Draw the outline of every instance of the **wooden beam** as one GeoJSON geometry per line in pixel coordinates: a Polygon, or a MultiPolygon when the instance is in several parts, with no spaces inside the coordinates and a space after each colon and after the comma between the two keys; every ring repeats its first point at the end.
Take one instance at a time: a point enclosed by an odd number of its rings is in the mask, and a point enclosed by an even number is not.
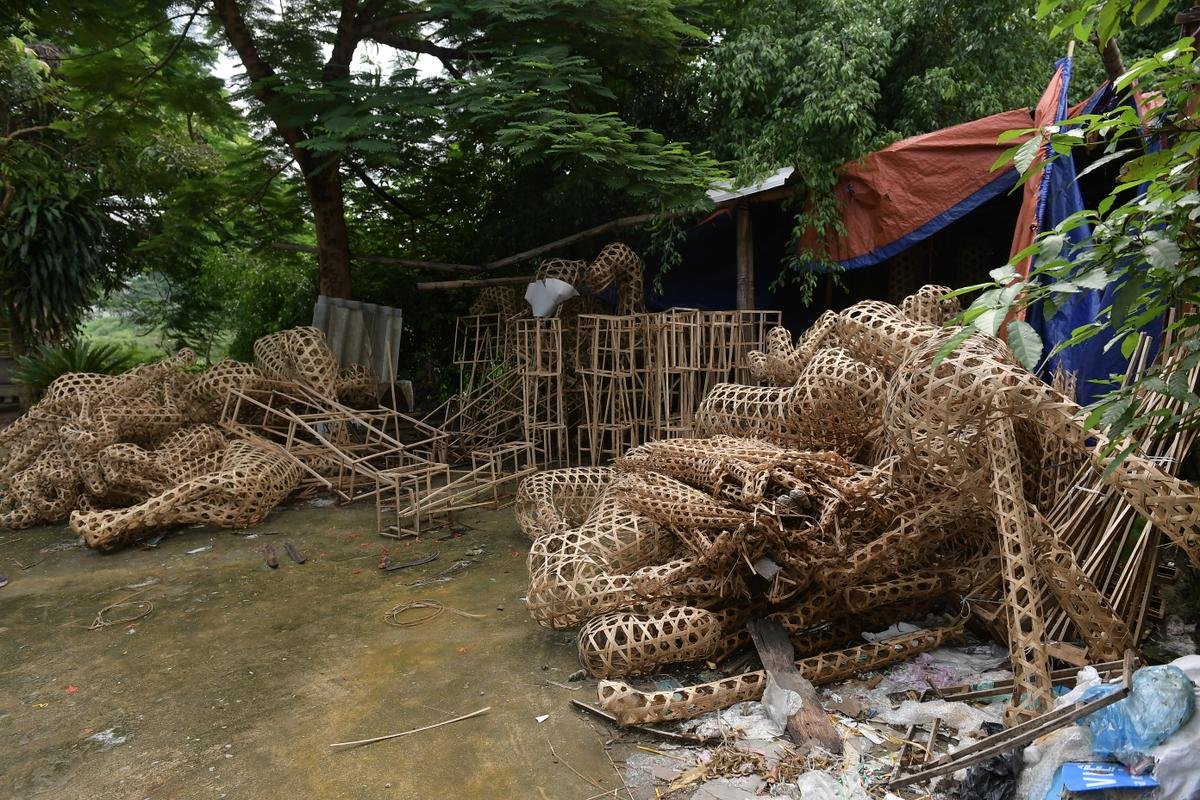
{"type": "MultiPolygon", "coordinates": [[[[383,256],[352,254],[350,259],[371,263],[375,263],[444,272],[475,274],[485,271],[485,267],[471,265],[423,261],[383,256]]],[[[317,249],[309,246],[283,242],[271,242],[271,248],[292,252],[315,254],[317,249]]]]}
{"type": "Polygon", "coordinates": [[[738,310],[751,310],[755,309],[754,288],[753,238],[751,212],[749,206],[744,203],[736,207],[737,252],[736,259],[737,266],[736,305],[738,310]]]}
{"type": "Polygon", "coordinates": [[[527,284],[535,280],[535,276],[516,276],[508,277],[424,282],[416,283],[416,289],[423,291],[457,289],[468,288],[481,288],[485,287],[527,284]]]}
{"type": "Polygon", "coordinates": [[[800,710],[788,717],[786,726],[788,734],[796,744],[806,750],[817,744],[832,754],[841,754],[843,750],[842,738],[825,713],[812,683],[805,679],[795,666],[794,649],[786,631],[777,620],[758,619],[750,622],[747,627],[764,669],[780,688],[798,694],[802,701],[800,710]]]}
{"type": "Polygon", "coordinates": [[[602,224],[554,241],[486,264],[484,269],[489,270],[511,265],[567,246],[602,234],[617,228],[641,225],[659,218],[669,219],[696,212],[690,210],[660,214],[656,212],[620,218],[602,224]]]}

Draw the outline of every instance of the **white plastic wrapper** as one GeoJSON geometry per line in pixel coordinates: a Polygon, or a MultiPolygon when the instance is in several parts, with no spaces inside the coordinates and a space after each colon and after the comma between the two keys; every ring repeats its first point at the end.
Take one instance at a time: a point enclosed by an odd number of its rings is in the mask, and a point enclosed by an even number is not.
{"type": "Polygon", "coordinates": [[[785,729],[788,719],[803,708],[803,699],[799,693],[781,687],[777,684],[773,675],[768,673],[767,682],[762,701],[768,715],[779,729],[780,733],[785,729]]]}
{"type": "Polygon", "coordinates": [[[553,278],[537,281],[529,283],[524,297],[531,307],[533,315],[540,318],[550,316],[565,301],[578,295],[578,291],[569,283],[553,278]]]}

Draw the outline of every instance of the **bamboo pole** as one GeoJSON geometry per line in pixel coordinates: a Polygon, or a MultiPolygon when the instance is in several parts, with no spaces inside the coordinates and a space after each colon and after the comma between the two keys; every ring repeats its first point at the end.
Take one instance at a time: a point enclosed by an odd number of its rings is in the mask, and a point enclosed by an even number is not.
{"type": "Polygon", "coordinates": [[[616,228],[637,226],[659,218],[666,220],[695,212],[689,210],[661,214],[657,212],[619,218],[534,248],[486,264],[484,270],[490,270],[508,266],[605,233],[616,228]]]}
{"type": "Polygon", "coordinates": [[[736,302],[738,310],[751,310],[755,309],[754,286],[754,270],[753,233],[751,213],[749,206],[741,203],[736,210],[737,249],[736,254],[737,273],[736,286],[736,302]]]}
{"type": "Polygon", "coordinates": [[[516,276],[512,277],[492,278],[423,282],[416,283],[416,288],[421,291],[444,290],[470,288],[480,288],[492,286],[502,286],[527,284],[535,280],[535,276],[516,276]]]}
{"type": "MultiPolygon", "coordinates": [[[[436,262],[381,256],[357,254],[352,254],[351,259],[365,262],[399,266],[436,271],[473,274],[482,272],[487,269],[476,265],[436,262]]],[[[272,242],[270,246],[275,249],[291,252],[315,254],[316,249],[309,246],[283,242],[272,242]]]]}

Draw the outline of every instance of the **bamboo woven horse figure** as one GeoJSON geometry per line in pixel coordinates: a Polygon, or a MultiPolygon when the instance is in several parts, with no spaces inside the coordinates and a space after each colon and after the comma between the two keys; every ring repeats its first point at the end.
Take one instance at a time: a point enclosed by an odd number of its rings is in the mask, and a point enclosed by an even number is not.
{"type": "Polygon", "coordinates": [[[321,330],[313,327],[297,327],[260,338],[254,344],[253,348],[256,366],[267,379],[299,383],[309,387],[325,398],[337,398],[338,366],[321,330]]]}
{"type": "Polygon", "coordinates": [[[151,443],[174,430],[185,418],[180,400],[181,390],[187,379],[181,370],[195,361],[191,351],[186,350],[159,363],[140,366],[118,376],[73,373],[61,376],[48,387],[45,397],[5,432],[4,442],[13,445],[8,457],[0,467],[0,481],[8,485],[0,494],[0,525],[17,529],[60,520],[89,492],[99,496],[105,491],[97,456],[105,448],[119,441],[151,443]]]}
{"type": "Polygon", "coordinates": [[[804,450],[834,450],[849,458],[857,455],[879,423],[885,388],[884,376],[876,368],[854,358],[843,348],[825,348],[809,353],[792,386],[784,388],[769,386],[750,387],[738,384],[717,384],[706,396],[696,413],[693,427],[699,435],[711,435],[720,432],[763,439],[787,447],[804,450]]]}
{"type": "MultiPolygon", "coordinates": [[[[867,614],[890,625],[894,614],[920,612],[946,593],[953,580],[939,564],[940,544],[958,546],[947,534],[907,559],[879,559],[876,552],[854,553],[860,539],[847,537],[844,544],[855,557],[850,563],[876,580],[827,590],[813,584],[838,561],[835,547],[820,542],[839,538],[836,517],[865,531],[886,531],[899,513],[915,504],[909,493],[887,493],[882,480],[891,474],[889,465],[862,472],[836,453],[790,451],[759,441],[720,436],[709,439],[655,441],[631,451],[612,471],[561,470],[532,477],[521,490],[520,524],[536,537],[529,559],[531,581],[528,601],[531,615],[544,625],[561,629],[582,625],[579,648],[581,663],[599,677],[640,674],[677,661],[713,658],[745,641],[744,625],[753,607],[741,578],[743,568],[770,549],[782,564],[763,600],[788,610],[778,620],[798,635],[810,637],[812,627],[828,619],[867,614]],[[780,514],[798,521],[785,537],[778,521],[780,514]],[[595,498],[582,523],[570,524],[584,514],[582,498],[595,498]],[[797,602],[806,587],[816,592],[797,602]]],[[[912,516],[905,533],[919,527],[931,512],[912,516]]],[[[834,646],[854,637],[843,633],[834,646]]]]}
{"type": "Polygon", "coordinates": [[[503,318],[515,317],[522,312],[521,298],[515,290],[510,287],[500,286],[493,286],[483,288],[470,307],[469,313],[473,315],[498,314],[503,318]]]}
{"type": "Polygon", "coordinates": [[[752,375],[758,380],[778,386],[790,386],[796,384],[804,368],[821,348],[842,347],[853,357],[889,375],[912,347],[935,334],[940,327],[961,313],[961,306],[956,298],[946,298],[950,288],[937,285],[925,285],[898,305],[872,300],[857,303],[840,312],[826,311],[792,343],[790,334],[784,327],[775,328],[768,332],[767,351],[749,351],[749,365],[752,375]]]}
{"type": "MultiPolygon", "coordinates": [[[[226,359],[200,374],[191,372],[196,357],[186,349],[170,357],[115,376],[74,373],[56,378],[40,401],[0,435],[0,443],[10,448],[7,456],[0,464],[0,526],[16,528],[61,521],[74,509],[87,513],[107,511],[119,506],[145,501],[201,474],[218,470],[225,447],[224,437],[215,429],[198,423],[217,422],[230,392],[254,387],[264,378],[254,366],[226,359]]],[[[277,353],[280,342],[319,342],[302,330],[294,335],[282,334],[265,350],[277,353]]],[[[361,388],[362,375],[348,382],[350,387],[361,388]]]]}
{"type": "MultiPolygon", "coordinates": [[[[921,474],[928,484],[979,498],[991,506],[1000,537],[1016,690],[1009,716],[1010,722],[1039,713],[1052,705],[1047,657],[1041,646],[1046,638],[1040,608],[1043,598],[1035,560],[1044,543],[1052,541],[1055,534],[1042,528],[1034,498],[1026,495],[1025,467],[1037,468],[1021,455],[1022,426],[1032,424],[1042,441],[1061,440],[1091,455],[1098,470],[1112,462],[1102,451],[1103,441],[1091,445],[1080,421],[1079,406],[1016,364],[1006,347],[993,337],[975,334],[939,363],[936,355],[954,331],[944,331],[918,344],[898,366],[884,405],[884,434],[895,453],[908,468],[921,474]]],[[[1178,544],[1194,563],[1200,563],[1200,538],[1195,529],[1200,520],[1200,491],[1162,471],[1135,453],[1113,471],[1107,482],[1178,544]]]]}
{"type": "Polygon", "coordinates": [[[127,508],[72,512],[70,522],[72,529],[81,535],[90,548],[110,549],[161,527],[198,523],[233,528],[246,527],[260,522],[294,489],[300,478],[300,468],[292,457],[281,451],[242,441],[236,441],[217,454],[196,459],[182,471],[191,473],[186,480],[142,502],[127,508]]]}

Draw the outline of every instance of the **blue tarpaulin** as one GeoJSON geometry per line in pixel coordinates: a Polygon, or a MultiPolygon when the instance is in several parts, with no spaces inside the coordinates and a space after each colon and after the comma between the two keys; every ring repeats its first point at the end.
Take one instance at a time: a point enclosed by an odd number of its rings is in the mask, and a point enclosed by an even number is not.
{"type": "MultiPolygon", "coordinates": [[[[1058,367],[1077,377],[1076,399],[1085,406],[1115,388],[1114,378],[1119,380],[1126,372],[1129,360],[1122,355],[1119,343],[1110,343],[1115,333],[1107,324],[1100,333],[1081,343],[1072,346],[1047,359],[1042,375],[1048,380],[1058,367]]],[[[1070,295],[1048,318],[1041,307],[1030,308],[1027,320],[1041,336],[1046,354],[1071,337],[1073,331],[1082,326],[1105,321],[1107,317],[1102,311],[1111,306],[1116,285],[1109,285],[1105,290],[1083,289],[1070,295]]],[[[1067,155],[1046,161],[1038,202],[1038,220],[1040,231],[1051,230],[1068,217],[1084,208],[1073,157],[1067,155]]],[[[1068,233],[1064,254],[1075,259],[1084,252],[1092,232],[1090,226],[1080,225],[1068,233]]],[[[1107,85],[1092,96],[1076,113],[1093,113],[1104,110],[1113,103],[1113,94],[1107,85]]],[[[1061,120],[1068,116],[1065,84],[1057,118],[1061,120]]],[[[1064,58],[1056,67],[1066,68],[1069,83],[1070,61],[1064,58]]],[[[1157,339],[1160,324],[1156,323],[1153,330],[1146,330],[1157,339]]]]}

